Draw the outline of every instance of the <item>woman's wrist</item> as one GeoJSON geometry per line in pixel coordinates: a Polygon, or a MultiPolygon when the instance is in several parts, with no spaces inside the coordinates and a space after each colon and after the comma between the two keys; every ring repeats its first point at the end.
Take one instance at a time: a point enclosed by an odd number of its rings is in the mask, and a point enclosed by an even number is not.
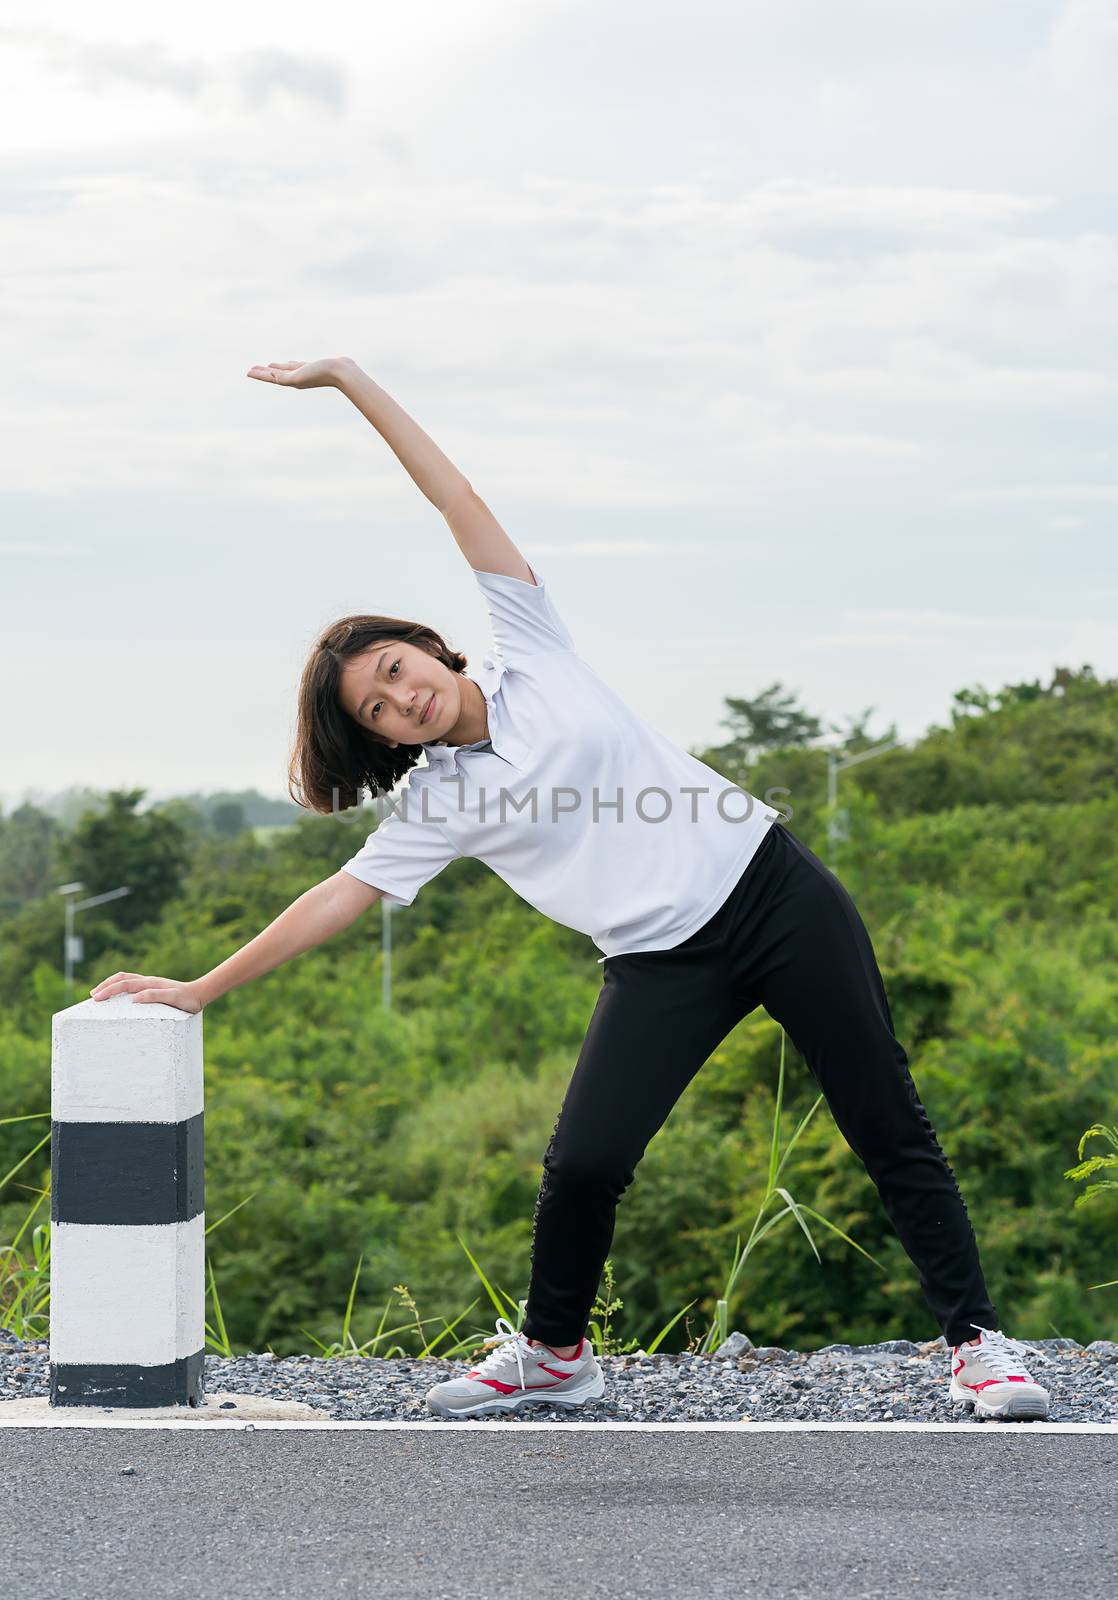
{"type": "Polygon", "coordinates": [[[339,357],[331,359],[331,366],[335,386],[344,391],[346,383],[353,378],[363,375],[361,367],[350,357],[339,357]]]}
{"type": "Polygon", "coordinates": [[[211,984],[208,980],[212,979],[212,973],[193,981],[189,986],[204,1008],[221,995],[224,991],[211,984]]]}

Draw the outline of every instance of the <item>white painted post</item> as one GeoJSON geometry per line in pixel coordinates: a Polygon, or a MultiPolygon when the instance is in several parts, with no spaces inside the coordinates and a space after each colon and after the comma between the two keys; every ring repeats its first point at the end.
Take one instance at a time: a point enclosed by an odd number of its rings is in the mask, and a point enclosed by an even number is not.
{"type": "Polygon", "coordinates": [[[50,1405],[146,1407],[202,1403],[205,1333],[202,1015],[159,1003],[138,1003],[126,992],[101,1002],[87,999],[53,1015],[52,1030],[50,1405]]]}

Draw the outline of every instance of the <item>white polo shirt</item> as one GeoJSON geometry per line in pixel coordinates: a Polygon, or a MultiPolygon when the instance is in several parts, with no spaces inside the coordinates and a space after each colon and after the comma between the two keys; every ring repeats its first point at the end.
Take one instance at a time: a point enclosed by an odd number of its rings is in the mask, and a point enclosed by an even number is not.
{"type": "Polygon", "coordinates": [[[633,711],[579,655],[537,568],[535,582],[475,571],[490,617],[493,645],[476,679],[487,704],[490,738],[470,745],[424,744],[428,765],[411,768],[404,788],[378,802],[385,815],[344,869],[399,905],[410,905],[420,889],[456,857],[475,857],[495,871],[520,897],[553,920],[584,933],[608,956],[675,947],[710,919],[723,904],[779,814],[682,749],[633,711]]]}

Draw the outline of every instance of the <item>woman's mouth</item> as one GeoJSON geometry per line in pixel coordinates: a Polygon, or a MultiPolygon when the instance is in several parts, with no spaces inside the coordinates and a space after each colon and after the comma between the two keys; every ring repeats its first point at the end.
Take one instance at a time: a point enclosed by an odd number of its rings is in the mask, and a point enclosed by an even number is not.
{"type": "Polygon", "coordinates": [[[436,697],[433,693],[420,717],[420,723],[425,725],[433,711],[436,697]]]}

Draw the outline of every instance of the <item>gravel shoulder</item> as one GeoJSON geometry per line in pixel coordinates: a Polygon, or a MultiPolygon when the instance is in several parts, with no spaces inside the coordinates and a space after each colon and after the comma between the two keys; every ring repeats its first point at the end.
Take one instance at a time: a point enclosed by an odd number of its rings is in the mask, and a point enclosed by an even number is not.
{"type": "MultiPolygon", "coordinates": [[[[753,1346],[745,1336],[735,1332],[715,1355],[633,1354],[600,1358],[607,1385],[604,1398],[573,1413],[541,1402],[519,1413],[500,1413],[502,1421],[739,1421],[957,1421],[964,1425],[983,1426],[968,1410],[948,1404],[949,1354],[943,1338],[918,1344],[904,1339],[857,1347],[839,1344],[808,1352],[753,1346]]],[[[305,1402],[340,1420],[435,1421],[424,1404],[431,1385],[470,1370],[467,1361],[296,1356],[278,1358],[266,1353],[227,1358],[205,1356],[205,1389],[305,1402]]],[[[1118,1423],[1118,1342],[1099,1340],[1084,1348],[1068,1339],[1033,1340],[1050,1364],[1029,1356],[1031,1374],[1050,1391],[1050,1422],[1118,1423]]],[[[49,1394],[48,1343],[27,1343],[0,1329],[0,1401],[49,1394]]]]}

